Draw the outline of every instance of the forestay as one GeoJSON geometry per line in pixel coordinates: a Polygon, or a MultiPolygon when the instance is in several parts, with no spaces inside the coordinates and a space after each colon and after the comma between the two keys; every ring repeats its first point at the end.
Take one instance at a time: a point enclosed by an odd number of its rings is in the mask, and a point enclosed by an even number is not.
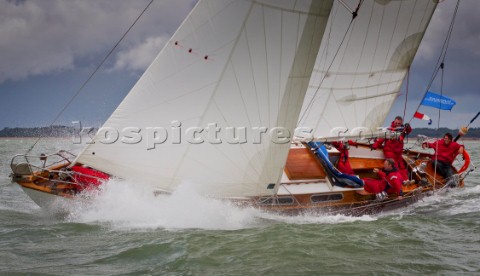
{"type": "Polygon", "coordinates": [[[151,65],[104,125],[108,131],[100,132],[76,161],[120,178],[133,179],[138,183],[150,183],[165,191],[171,191],[183,183],[188,183],[204,194],[222,197],[238,197],[273,194],[277,190],[270,185],[278,182],[281,177],[290,143],[274,143],[269,135],[263,135],[259,144],[252,130],[256,127],[284,127],[290,130],[295,128],[333,2],[304,0],[288,1],[267,0],[257,1],[219,0],[207,0],[199,2],[151,65]],[[240,143],[228,142],[226,127],[245,127],[247,132],[246,142],[239,138],[240,143]],[[212,123],[221,129],[216,140],[213,136],[216,130],[199,130],[212,123]],[[115,131],[120,132],[119,140],[105,139],[115,131]],[[165,132],[159,128],[164,128],[168,135],[163,143],[153,144],[163,139],[165,132]]]}
{"type": "MultiPolygon", "coordinates": [[[[438,1],[414,0],[395,1],[376,0],[374,1],[363,1],[356,18],[349,29],[352,14],[338,1],[335,2],[322,43],[308,91],[302,109],[299,121],[299,126],[313,129],[314,137],[338,137],[340,130],[348,130],[347,135],[357,128],[365,128],[372,132],[383,124],[396,98],[399,94],[401,85],[412,62],[438,1]]],[[[359,1],[345,1],[354,8],[359,1]]]]}

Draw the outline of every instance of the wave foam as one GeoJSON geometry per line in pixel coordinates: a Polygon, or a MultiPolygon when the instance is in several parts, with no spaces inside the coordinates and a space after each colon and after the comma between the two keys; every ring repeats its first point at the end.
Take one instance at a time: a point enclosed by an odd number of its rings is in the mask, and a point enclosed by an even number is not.
{"type": "Polygon", "coordinates": [[[163,228],[168,230],[183,229],[232,230],[256,227],[276,223],[301,224],[332,224],[356,221],[366,221],[377,220],[372,216],[355,217],[340,215],[307,214],[295,216],[286,216],[268,213],[252,208],[241,208],[228,201],[203,197],[194,191],[192,185],[186,184],[182,185],[170,195],[153,196],[153,188],[127,181],[111,180],[102,186],[100,191],[85,193],[82,198],[75,200],[73,205],[67,206],[70,213],[68,217],[70,221],[85,223],[95,223],[106,224],[116,229],[154,229],[163,228]]]}

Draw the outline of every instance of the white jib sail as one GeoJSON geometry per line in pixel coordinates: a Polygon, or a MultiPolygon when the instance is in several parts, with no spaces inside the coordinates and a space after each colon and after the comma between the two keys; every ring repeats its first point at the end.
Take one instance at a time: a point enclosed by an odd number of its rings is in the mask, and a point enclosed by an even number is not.
{"type": "MultiPolygon", "coordinates": [[[[400,88],[419,46],[436,6],[436,1],[417,0],[389,1],[372,0],[363,2],[350,29],[348,27],[352,17],[351,13],[337,1],[335,2],[316,62],[315,67],[298,123],[304,130],[313,129],[314,137],[326,138],[359,133],[366,135],[373,132],[384,123],[394,101],[400,93],[400,88]],[[341,42],[346,33],[345,40],[341,42]]],[[[359,1],[346,1],[354,9],[359,1]]],[[[309,135],[298,135],[304,137],[309,135]]]]}
{"type": "Polygon", "coordinates": [[[272,188],[280,179],[290,145],[282,133],[270,130],[275,127],[283,127],[293,133],[304,98],[332,5],[332,1],[303,0],[291,1],[264,0],[260,1],[232,0],[207,0],[199,2],[151,65],[105,124],[93,141],[76,160],[81,163],[120,178],[135,179],[140,183],[150,183],[165,191],[171,191],[184,182],[194,185],[201,193],[221,197],[240,197],[273,194],[277,187],[272,188]],[[232,128],[237,128],[234,137],[232,128]]]}

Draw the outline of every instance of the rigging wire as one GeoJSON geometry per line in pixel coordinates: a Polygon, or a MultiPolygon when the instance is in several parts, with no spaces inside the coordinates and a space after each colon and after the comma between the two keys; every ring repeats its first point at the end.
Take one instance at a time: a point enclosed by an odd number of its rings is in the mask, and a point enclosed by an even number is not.
{"type": "MultiPolygon", "coordinates": [[[[434,182],[433,191],[435,191],[435,183],[437,172],[437,164],[438,150],[439,144],[437,141],[436,145],[435,154],[434,178],[434,182]]],[[[443,96],[443,92],[444,74],[444,63],[442,62],[440,66],[441,70],[441,75],[440,82],[441,80],[440,91],[440,95],[443,96]]],[[[437,129],[441,128],[440,127],[441,109],[438,109],[438,116],[437,129]]],[[[442,105],[441,101],[440,103],[440,107],[442,105]]],[[[448,179],[444,180],[447,181],[447,180],[448,179]]]]}
{"type": "MultiPolygon", "coordinates": [[[[150,0],[150,1],[143,10],[137,17],[127,30],[116,43],[99,64],[95,69],[83,83],[80,87],[64,106],[59,112],[49,125],[50,128],[60,117],[84,88],[93,77],[99,70],[115,50],[117,47],[123,40],[133,27],[143,15],[153,2],[155,0],[150,0]]],[[[27,150],[25,154],[28,154],[36,145],[43,137],[38,137],[32,146],[27,150]]]]}
{"type": "Polygon", "coordinates": [[[409,87],[410,70],[410,65],[407,70],[406,83],[406,90],[405,101],[403,115],[403,119],[405,119],[407,106],[408,99],[409,87]]]}
{"type": "MultiPolygon", "coordinates": [[[[316,90],[307,106],[304,110],[299,119],[298,122],[301,122],[304,118],[308,111],[313,105],[316,99],[315,98],[320,89],[321,86],[326,77],[327,77],[330,70],[339,52],[342,47],[343,43],[344,43],[348,33],[349,33],[354,21],[358,14],[358,12],[364,0],[360,0],[356,8],[353,12],[351,12],[352,16],[352,18],[344,35],[338,47],[337,48],[335,53],[330,64],[325,72],[322,77],[316,90]]],[[[350,11],[351,11],[348,7],[345,8],[350,11]]],[[[344,4],[344,3],[340,1],[340,3],[344,4]]],[[[297,123],[297,127],[298,125],[300,123],[297,123]]]]}
{"type": "MultiPolygon", "coordinates": [[[[445,40],[443,44],[442,49],[436,64],[435,69],[422,99],[419,104],[415,112],[416,113],[419,109],[423,100],[428,92],[437,76],[439,71],[441,70],[440,91],[440,95],[443,96],[444,77],[444,73],[445,61],[455,22],[456,16],[457,15],[460,1],[458,0],[457,1],[452,18],[450,24],[445,40]]],[[[435,188],[437,171],[436,161],[434,164],[434,177],[433,192],[435,192],[435,188]]],[[[437,129],[440,129],[441,110],[439,107],[438,112],[438,116],[437,129]]],[[[437,142],[435,152],[435,160],[437,160],[438,152],[438,144],[437,142]]],[[[415,117],[413,115],[409,122],[415,117]]]]}
{"type": "MultiPolygon", "coordinates": [[[[421,103],[422,102],[437,76],[439,71],[444,68],[445,60],[446,56],[454,26],[456,17],[457,16],[460,0],[457,0],[457,1],[452,18],[450,24],[447,34],[442,47],[441,52],[435,66],[434,72],[433,72],[430,80],[424,93],[424,95],[417,108],[415,111],[416,112],[420,109],[421,103]]],[[[414,119],[413,114],[411,118],[409,121],[410,122],[414,119]]]]}

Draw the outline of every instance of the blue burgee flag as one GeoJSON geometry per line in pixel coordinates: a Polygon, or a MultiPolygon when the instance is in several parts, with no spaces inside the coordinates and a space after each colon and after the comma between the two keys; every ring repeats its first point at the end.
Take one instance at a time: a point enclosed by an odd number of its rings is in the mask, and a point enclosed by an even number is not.
{"type": "Polygon", "coordinates": [[[421,103],[421,105],[428,106],[444,110],[451,110],[456,103],[453,99],[428,91],[425,95],[421,103]]]}

